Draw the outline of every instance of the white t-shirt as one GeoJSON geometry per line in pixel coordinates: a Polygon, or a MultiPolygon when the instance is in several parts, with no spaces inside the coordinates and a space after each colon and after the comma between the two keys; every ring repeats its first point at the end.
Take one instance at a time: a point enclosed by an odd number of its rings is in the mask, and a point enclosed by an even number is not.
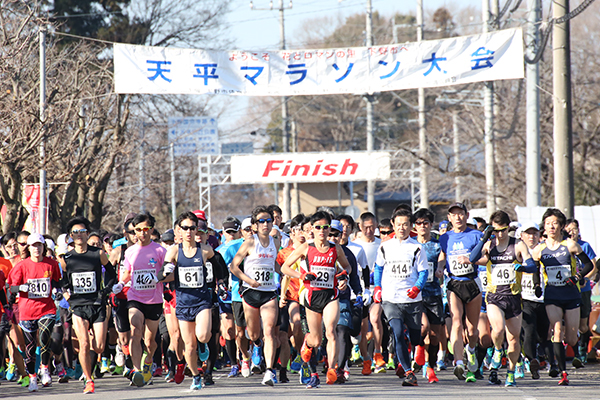
{"type": "Polygon", "coordinates": [[[354,242],[362,247],[366,255],[368,265],[370,270],[372,271],[374,267],[375,263],[377,259],[377,252],[381,244],[381,239],[377,238],[372,242],[366,242],[361,238],[357,238],[354,242]]]}
{"type": "Polygon", "coordinates": [[[382,285],[382,301],[385,301],[398,304],[403,303],[413,303],[423,300],[420,292],[415,299],[408,298],[406,291],[415,285],[419,272],[428,270],[428,266],[427,257],[420,244],[415,239],[409,238],[402,241],[396,239],[392,239],[383,243],[377,253],[377,260],[376,265],[383,266],[382,285]]]}
{"type": "MultiPolygon", "coordinates": [[[[358,271],[357,271],[363,292],[365,289],[363,274],[363,268],[367,267],[368,263],[365,252],[362,247],[362,246],[354,242],[349,241],[346,246],[350,250],[351,250],[355,257],[357,261],[358,267],[358,271]]],[[[352,290],[351,293],[351,299],[354,299],[356,296],[352,290]]]]}

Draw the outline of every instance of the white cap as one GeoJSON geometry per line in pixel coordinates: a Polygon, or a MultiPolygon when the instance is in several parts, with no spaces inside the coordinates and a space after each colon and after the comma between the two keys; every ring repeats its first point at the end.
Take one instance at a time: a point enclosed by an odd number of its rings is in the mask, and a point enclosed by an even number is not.
{"type": "Polygon", "coordinates": [[[55,244],[53,240],[51,239],[45,239],[45,241],[47,248],[54,252],[55,248],[55,244]]]}
{"type": "Polygon", "coordinates": [[[41,234],[37,233],[33,233],[31,234],[30,234],[27,240],[27,245],[32,245],[36,243],[40,243],[44,244],[45,243],[45,239],[44,238],[41,234]]]}
{"type": "Polygon", "coordinates": [[[242,230],[247,228],[248,227],[252,226],[251,217],[247,217],[242,221],[241,228],[242,230]]]}
{"type": "Polygon", "coordinates": [[[467,224],[468,224],[472,225],[477,226],[477,220],[476,222],[475,218],[472,217],[467,220],[467,224]]]}
{"type": "Polygon", "coordinates": [[[521,232],[526,231],[533,228],[539,231],[539,226],[537,223],[533,222],[533,223],[526,224],[520,227],[520,230],[521,232]]]}
{"type": "Polygon", "coordinates": [[[74,241],[73,240],[69,235],[65,234],[61,234],[57,239],[57,247],[56,254],[58,255],[62,255],[67,253],[68,251],[68,244],[72,243],[74,241]]]}

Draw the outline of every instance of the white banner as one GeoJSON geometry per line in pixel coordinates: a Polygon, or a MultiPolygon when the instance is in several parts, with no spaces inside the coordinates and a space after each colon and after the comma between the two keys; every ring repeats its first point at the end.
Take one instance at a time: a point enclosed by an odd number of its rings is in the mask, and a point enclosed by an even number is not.
{"type": "Polygon", "coordinates": [[[218,94],[264,96],[338,94],[347,93],[354,94],[464,84],[474,82],[524,78],[524,63],[522,30],[517,28],[476,35],[415,43],[367,47],[312,50],[293,50],[249,52],[241,51],[212,51],[114,44],[115,88],[116,93],[173,94],[218,94]]]}
{"type": "Polygon", "coordinates": [[[239,156],[235,155],[231,157],[231,184],[251,183],[316,182],[360,181],[371,180],[386,180],[390,178],[390,154],[386,152],[324,152],[322,153],[276,153],[265,155],[255,155],[239,156]]]}

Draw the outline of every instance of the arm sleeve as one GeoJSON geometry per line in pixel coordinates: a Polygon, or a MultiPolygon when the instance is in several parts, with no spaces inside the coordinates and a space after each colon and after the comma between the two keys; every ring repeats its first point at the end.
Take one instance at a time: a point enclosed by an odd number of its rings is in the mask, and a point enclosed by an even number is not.
{"type": "Polygon", "coordinates": [[[585,252],[582,251],[581,253],[577,254],[577,256],[582,263],[583,264],[583,268],[580,274],[584,277],[588,274],[593,270],[593,265],[591,261],[585,252]]]}
{"type": "Polygon", "coordinates": [[[469,260],[472,264],[476,262],[481,258],[482,254],[482,249],[485,243],[483,240],[480,240],[470,253],[469,260]]]}
{"type": "Polygon", "coordinates": [[[213,267],[213,272],[215,281],[222,280],[227,280],[228,274],[228,269],[222,256],[219,252],[214,252],[214,256],[207,261],[212,263],[213,267]]]}
{"type": "Polygon", "coordinates": [[[380,264],[376,264],[374,270],[374,284],[377,288],[377,286],[381,287],[381,285],[383,270],[384,267],[379,265],[380,264]]]}
{"type": "Polygon", "coordinates": [[[418,277],[416,282],[414,286],[415,286],[421,290],[426,282],[427,280],[428,274],[428,270],[418,271],[418,277]]]}
{"type": "Polygon", "coordinates": [[[358,275],[357,265],[356,258],[352,255],[350,257],[351,251],[347,255],[348,261],[351,267],[351,271],[349,275],[349,284],[353,292],[357,295],[362,293],[362,287],[360,283],[360,279],[358,275]]]}
{"type": "Polygon", "coordinates": [[[533,258],[530,258],[526,260],[525,265],[525,272],[530,273],[536,273],[538,270],[537,266],[533,258]]]}

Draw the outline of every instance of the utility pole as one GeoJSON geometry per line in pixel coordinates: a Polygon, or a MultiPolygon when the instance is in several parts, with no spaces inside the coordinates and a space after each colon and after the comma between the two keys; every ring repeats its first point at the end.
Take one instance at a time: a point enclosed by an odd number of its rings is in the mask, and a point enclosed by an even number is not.
{"type": "MultiPolygon", "coordinates": [[[[540,134],[539,111],[540,105],[538,84],[539,86],[539,63],[532,64],[526,63],[526,134],[526,201],[527,207],[532,207],[541,206],[541,172],[540,149],[540,134]]],[[[539,29],[538,25],[541,19],[541,0],[528,0],[527,4],[528,14],[528,21],[526,41],[526,51],[529,58],[533,58],[539,45],[539,29]]]]}
{"type": "MultiPolygon", "coordinates": [[[[554,176],[555,206],[559,209],[569,218],[574,217],[574,192],[572,126],[572,118],[570,52],[570,24],[568,20],[559,24],[554,24],[553,31],[553,60],[554,110],[554,176]]],[[[553,0],[553,18],[556,19],[565,16],[569,11],[569,0],[553,0]]]]}
{"type": "Polygon", "coordinates": [[[145,122],[141,122],[141,134],[139,150],[139,162],[138,166],[139,180],[140,191],[139,189],[140,208],[140,212],[143,213],[146,211],[145,192],[145,185],[146,187],[145,178],[145,168],[144,151],[145,129],[145,122]]]}
{"type": "Polygon", "coordinates": [[[455,181],[455,202],[462,202],[461,180],[460,175],[460,148],[458,122],[458,112],[455,111],[453,114],[453,141],[454,159],[455,181]]]}
{"type": "MultiPolygon", "coordinates": [[[[373,114],[374,101],[372,93],[368,93],[365,98],[367,103],[366,107],[367,117],[367,125],[366,129],[367,137],[367,151],[371,153],[374,149],[373,114]]],[[[369,47],[373,46],[372,27],[372,0],[367,0],[366,15],[366,46],[369,47]]],[[[368,210],[374,214],[376,214],[375,198],[374,194],[375,190],[375,180],[367,180],[367,202],[368,210]]]]}
{"type": "MultiPolygon", "coordinates": [[[[419,155],[420,177],[420,207],[425,208],[429,208],[427,173],[427,165],[425,161],[427,154],[426,127],[425,108],[425,97],[424,88],[420,87],[418,89],[418,114],[419,136],[419,155]]],[[[423,19],[423,0],[417,0],[417,10],[416,14],[417,24],[417,42],[421,42],[423,39],[424,24],[423,19]]]]}
{"type": "Polygon", "coordinates": [[[46,87],[45,58],[46,42],[45,44],[46,32],[45,27],[41,27],[39,33],[39,55],[40,59],[39,64],[40,83],[39,114],[43,134],[39,146],[40,159],[39,184],[40,184],[39,191],[39,206],[38,233],[42,234],[46,234],[47,230],[46,224],[47,204],[47,186],[45,164],[45,151],[46,129],[45,123],[46,117],[46,87]]]}
{"type": "MultiPolygon", "coordinates": [[[[484,83],[484,114],[485,118],[484,131],[485,165],[486,187],[486,213],[488,217],[496,210],[495,198],[494,151],[494,131],[493,110],[494,102],[493,98],[494,94],[494,89],[493,82],[489,81],[484,83]]],[[[489,32],[491,23],[491,17],[498,17],[498,14],[491,15],[489,0],[482,0],[482,23],[483,33],[489,32]]],[[[497,0],[492,1],[497,5],[497,0]]],[[[498,10],[496,6],[493,9],[498,10]]]]}
{"type": "MultiPolygon", "coordinates": [[[[298,182],[293,182],[292,200],[291,213],[290,217],[297,216],[300,212],[300,202],[298,182]]],[[[298,151],[297,133],[295,119],[291,119],[291,149],[294,154],[298,151]]]]}
{"type": "MultiPolygon", "coordinates": [[[[282,145],[284,153],[290,153],[289,138],[290,134],[288,120],[287,96],[281,96],[282,104],[282,145]]],[[[280,41],[280,50],[286,50],[284,15],[284,10],[292,8],[292,1],[290,0],[288,7],[284,7],[283,0],[279,0],[279,7],[280,41]]],[[[284,221],[291,218],[291,204],[290,185],[288,182],[284,182],[283,187],[283,205],[282,209],[283,213],[282,217],[284,221]]],[[[250,5],[251,10],[273,10],[273,2],[271,1],[269,8],[255,8],[251,0],[250,5]]],[[[275,182],[276,203],[279,203],[278,194],[278,184],[275,182]]]]}
{"type": "Polygon", "coordinates": [[[171,171],[171,204],[172,222],[172,226],[174,226],[177,218],[176,211],[176,202],[175,179],[175,169],[174,148],[174,144],[171,142],[169,145],[170,173],[171,171]]]}

